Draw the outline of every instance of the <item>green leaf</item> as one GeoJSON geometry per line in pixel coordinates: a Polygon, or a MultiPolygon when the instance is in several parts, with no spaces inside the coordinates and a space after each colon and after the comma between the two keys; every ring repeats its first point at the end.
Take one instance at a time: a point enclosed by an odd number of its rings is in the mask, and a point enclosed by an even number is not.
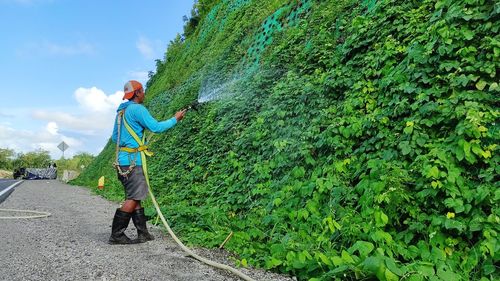
{"type": "Polygon", "coordinates": [[[490,263],[488,263],[484,265],[483,264],[482,268],[485,275],[489,275],[495,272],[496,271],[496,267],[492,264],[490,263]]]}
{"type": "Polygon", "coordinates": [[[415,273],[409,276],[405,281],[424,281],[424,276],[423,276],[419,274],[417,273],[419,272],[415,272],[415,273]]]}
{"type": "Polygon", "coordinates": [[[342,260],[346,263],[352,263],[350,264],[354,263],[354,261],[350,254],[347,251],[343,250],[341,254],[342,260]]]}
{"type": "Polygon", "coordinates": [[[409,134],[408,135],[412,133],[414,128],[413,126],[408,126],[410,127],[405,127],[403,131],[404,131],[405,134],[409,134]]]}
{"type": "Polygon", "coordinates": [[[335,266],[339,266],[344,264],[344,260],[340,257],[338,256],[335,256],[331,257],[331,259],[333,263],[335,266]]]}
{"type": "Polygon", "coordinates": [[[385,226],[388,222],[388,216],[384,213],[381,211],[375,211],[374,215],[375,217],[376,225],[377,227],[381,227],[385,226]]]}
{"type": "Polygon", "coordinates": [[[443,280],[461,280],[462,278],[461,276],[451,271],[445,271],[441,269],[440,268],[437,272],[437,276],[443,280]]]}
{"type": "Polygon", "coordinates": [[[372,252],[374,248],[374,246],[372,243],[364,241],[356,241],[356,242],[348,251],[351,253],[355,253],[353,252],[358,251],[360,256],[363,257],[369,256],[367,255],[372,252]]]}
{"type": "Polygon", "coordinates": [[[298,179],[303,178],[305,174],[305,170],[304,167],[302,167],[296,166],[292,171],[292,175],[296,178],[298,179]]]}
{"type": "Polygon", "coordinates": [[[445,228],[448,229],[456,229],[461,232],[465,229],[465,225],[460,222],[454,219],[446,219],[445,224],[445,228]]]}
{"type": "Polygon", "coordinates": [[[487,84],[484,80],[479,80],[476,84],[476,88],[481,91],[484,89],[487,84]]]}
{"type": "Polygon", "coordinates": [[[439,176],[439,171],[438,167],[434,166],[432,166],[429,170],[427,176],[428,177],[436,178],[436,180],[439,176]]]}
{"type": "Polygon", "coordinates": [[[331,265],[332,264],[330,260],[325,254],[321,253],[317,253],[316,255],[318,256],[321,261],[322,262],[327,265],[331,265]]]}
{"type": "Polygon", "coordinates": [[[399,276],[401,276],[405,273],[399,268],[398,268],[396,264],[394,259],[388,257],[385,259],[385,263],[388,269],[395,274],[399,276]]]}
{"type": "Polygon", "coordinates": [[[483,149],[481,147],[478,143],[473,143],[471,149],[472,147],[472,152],[477,155],[480,156],[482,156],[484,153],[483,149]]]}
{"type": "Polygon", "coordinates": [[[416,143],[420,146],[424,146],[426,144],[427,140],[425,137],[419,136],[416,139],[416,143]]]}
{"type": "Polygon", "coordinates": [[[499,84],[496,82],[494,82],[490,84],[489,91],[499,91],[500,89],[499,84]]]}
{"type": "Polygon", "coordinates": [[[470,143],[464,140],[463,139],[462,146],[466,157],[470,156],[471,147],[470,143]]]}
{"type": "Polygon", "coordinates": [[[455,153],[458,160],[460,161],[464,159],[464,155],[465,156],[463,147],[455,147],[455,153]]]}
{"type": "Polygon", "coordinates": [[[434,267],[431,265],[426,265],[422,264],[417,267],[417,271],[424,275],[428,277],[436,275],[435,274],[434,267]]]}
{"type": "Polygon", "coordinates": [[[410,153],[411,151],[411,146],[410,146],[408,141],[402,141],[398,146],[401,150],[403,155],[406,155],[410,153]]]}
{"type": "Polygon", "coordinates": [[[463,28],[462,31],[462,33],[466,40],[470,40],[473,39],[474,35],[474,32],[468,29],[463,28]]]}
{"type": "Polygon", "coordinates": [[[385,243],[389,244],[393,242],[392,236],[388,233],[381,230],[378,230],[371,234],[371,238],[376,242],[380,242],[384,241],[385,243]]]}
{"type": "Polygon", "coordinates": [[[282,199],[280,198],[275,198],[273,201],[273,205],[276,206],[280,206],[282,202],[282,199]]]}
{"type": "Polygon", "coordinates": [[[364,270],[365,270],[374,274],[380,273],[384,273],[385,269],[385,266],[383,261],[381,257],[377,256],[373,256],[365,259],[362,264],[364,270]]]}
{"type": "Polygon", "coordinates": [[[399,277],[392,272],[388,269],[385,269],[385,277],[387,281],[399,281],[399,277]]]}

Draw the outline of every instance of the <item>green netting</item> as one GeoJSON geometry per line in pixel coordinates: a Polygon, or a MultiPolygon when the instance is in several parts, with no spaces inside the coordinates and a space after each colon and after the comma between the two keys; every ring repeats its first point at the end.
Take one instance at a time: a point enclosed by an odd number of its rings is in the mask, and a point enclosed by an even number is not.
{"type": "Polygon", "coordinates": [[[367,8],[367,12],[369,13],[373,11],[376,8],[377,0],[364,0],[361,4],[367,8]]]}
{"type": "Polygon", "coordinates": [[[218,5],[214,6],[205,18],[202,25],[200,34],[198,42],[201,44],[203,43],[208,33],[217,25],[218,25],[217,21],[217,17],[221,4],[216,4],[218,5]]]}
{"type": "Polygon", "coordinates": [[[224,0],[223,3],[227,4],[228,8],[227,9],[228,14],[233,12],[240,8],[244,5],[250,2],[250,0],[232,0],[234,1],[228,0],[224,0]]]}
{"type": "Polygon", "coordinates": [[[206,17],[203,24],[198,41],[199,44],[203,44],[206,37],[214,28],[218,27],[219,31],[224,27],[226,22],[229,15],[241,8],[245,5],[251,2],[251,0],[225,0],[213,7],[206,17]]]}
{"type": "MultiPolygon", "coordinates": [[[[291,3],[287,4],[276,10],[273,14],[266,18],[255,35],[252,36],[250,40],[251,43],[241,64],[245,68],[249,68],[251,65],[259,63],[262,53],[273,41],[273,33],[281,31],[285,28],[296,25],[300,19],[309,13],[312,7],[313,0],[296,0],[291,3]]],[[[219,31],[223,29],[228,17],[235,12],[252,2],[251,0],[223,0],[212,9],[204,20],[201,28],[199,37],[196,44],[205,44],[207,37],[211,33],[218,29],[219,31]]]]}
{"type": "Polygon", "coordinates": [[[245,60],[246,63],[259,63],[261,55],[265,48],[272,43],[273,35],[276,32],[290,26],[296,25],[301,17],[309,13],[312,7],[312,0],[300,0],[298,2],[284,6],[279,9],[265,20],[258,32],[254,37],[252,45],[248,48],[245,60]]]}

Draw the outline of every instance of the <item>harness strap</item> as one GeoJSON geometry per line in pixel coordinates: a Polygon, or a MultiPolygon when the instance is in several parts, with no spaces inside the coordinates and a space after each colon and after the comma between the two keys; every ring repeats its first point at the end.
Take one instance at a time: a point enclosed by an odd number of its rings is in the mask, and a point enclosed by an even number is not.
{"type": "Polygon", "coordinates": [[[121,110],[117,115],[117,137],[115,153],[115,162],[112,164],[117,167],[118,163],[119,145],[121,134],[121,121],[123,117],[124,113],[124,110],[121,110]]]}
{"type": "Polygon", "coordinates": [[[143,135],[141,140],[129,125],[124,117],[123,118],[123,122],[125,126],[125,127],[129,133],[134,139],[138,144],[139,146],[138,148],[134,148],[122,147],[120,149],[125,151],[129,150],[133,150],[130,152],[143,152],[148,156],[152,156],[153,154],[152,152],[148,151],[148,146],[144,144],[146,137],[146,135],[144,131],[143,135]]]}
{"type": "Polygon", "coordinates": [[[146,135],[144,131],[143,135],[142,140],[140,139],[127,122],[124,116],[125,112],[125,108],[124,110],[119,111],[117,118],[117,142],[115,153],[115,161],[113,165],[117,170],[120,175],[124,176],[128,176],[128,175],[136,165],[135,164],[135,160],[137,153],[144,154],[147,156],[151,156],[154,154],[148,150],[148,146],[144,144],[146,135]],[[119,146],[121,133],[121,125],[122,121],[129,133],[134,139],[138,143],[139,147],[138,148],[122,147],[119,146]],[[130,153],[134,153],[135,157],[131,161],[129,168],[127,170],[123,171],[120,166],[118,161],[118,157],[119,151],[124,151],[130,153]]]}
{"type": "Polygon", "coordinates": [[[124,152],[134,153],[143,151],[148,150],[148,146],[146,145],[144,145],[137,148],[123,147],[121,147],[118,149],[121,151],[126,151],[124,152]]]}

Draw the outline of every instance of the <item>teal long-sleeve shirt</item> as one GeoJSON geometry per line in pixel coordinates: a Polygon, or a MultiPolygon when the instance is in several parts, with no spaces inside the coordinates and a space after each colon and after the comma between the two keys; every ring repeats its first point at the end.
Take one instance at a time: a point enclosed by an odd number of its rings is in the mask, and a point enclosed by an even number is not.
{"type": "MultiPolygon", "coordinates": [[[[132,129],[141,140],[144,133],[144,130],[147,129],[155,133],[161,133],[173,127],[177,122],[176,118],[174,117],[164,121],[158,122],[142,104],[138,104],[132,101],[124,102],[118,107],[117,112],[118,112],[125,108],[124,118],[132,129]]],[[[139,148],[139,145],[128,131],[122,121],[120,133],[119,147],[139,148]]],[[[131,153],[123,151],[120,151],[118,155],[118,161],[119,165],[124,166],[130,165],[131,160],[135,159],[137,167],[142,165],[140,153],[131,153]]],[[[113,142],[117,142],[118,129],[117,122],[118,114],[116,115],[112,137],[113,142]]]]}

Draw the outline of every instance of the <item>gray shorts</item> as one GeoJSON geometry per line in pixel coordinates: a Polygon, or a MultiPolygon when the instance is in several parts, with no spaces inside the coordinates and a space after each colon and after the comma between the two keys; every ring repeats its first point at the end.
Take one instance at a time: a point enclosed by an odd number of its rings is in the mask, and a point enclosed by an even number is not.
{"type": "MultiPolygon", "coordinates": [[[[124,186],[125,191],[126,199],[133,200],[146,200],[148,193],[148,188],[146,180],[143,171],[142,166],[136,166],[126,177],[122,176],[118,173],[118,178],[124,186]]],[[[128,166],[119,166],[123,171],[128,170],[128,166]]]]}

